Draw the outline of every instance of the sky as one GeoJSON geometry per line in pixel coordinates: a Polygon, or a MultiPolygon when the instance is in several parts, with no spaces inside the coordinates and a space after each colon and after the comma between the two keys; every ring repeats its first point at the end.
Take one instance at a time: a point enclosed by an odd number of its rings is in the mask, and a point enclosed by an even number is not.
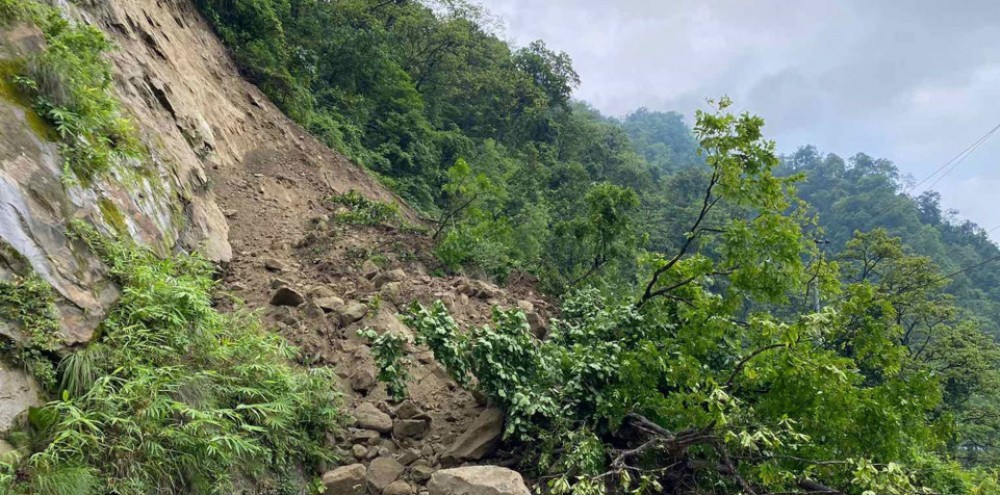
{"type": "MultiPolygon", "coordinates": [[[[691,123],[695,109],[706,109],[705,99],[729,95],[740,108],[765,117],[767,135],[777,141],[780,152],[790,152],[805,144],[846,157],[859,152],[891,160],[919,182],[982,137],[1000,122],[1000,53],[995,48],[1000,35],[1000,3],[993,0],[966,0],[955,2],[923,0],[479,0],[504,26],[503,36],[520,47],[540,38],[552,49],[569,53],[583,82],[575,94],[607,114],[621,116],[639,107],[682,112],[691,123]]],[[[1000,227],[1000,132],[933,187],[941,193],[943,206],[989,229],[1000,227]]],[[[1000,228],[992,236],[1000,241],[1000,228]]]]}

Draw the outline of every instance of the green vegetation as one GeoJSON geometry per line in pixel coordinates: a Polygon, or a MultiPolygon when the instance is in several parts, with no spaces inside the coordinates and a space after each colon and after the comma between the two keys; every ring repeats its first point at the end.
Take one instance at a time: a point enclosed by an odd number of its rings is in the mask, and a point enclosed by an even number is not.
{"type": "Polygon", "coordinates": [[[519,310],[494,311],[494,325],[461,332],[439,302],[431,309],[415,306],[405,319],[457,379],[475,386],[508,413],[506,436],[525,443],[536,475],[553,494],[648,493],[806,493],[830,490],[849,494],[994,493],[1000,490],[995,473],[979,469],[965,470],[951,457],[962,452],[962,417],[972,397],[994,396],[1000,347],[959,316],[950,299],[938,291],[945,283],[929,259],[906,254],[900,242],[881,231],[855,236],[837,262],[828,262],[802,229],[811,225],[794,196],[793,179],[774,175],[779,163],[771,144],[761,139],[759,118],[721,114],[700,114],[696,129],[712,172],[705,198],[684,245],[672,257],[650,256],[644,269],[648,280],[634,288],[635,299],[609,299],[591,288],[567,297],[547,339],[539,343],[519,310]],[[808,290],[823,290],[822,308],[810,309],[808,290]],[[716,209],[723,202],[736,211],[716,209]]]}
{"type": "MultiPolygon", "coordinates": [[[[20,447],[29,453],[19,464],[5,466],[2,483],[8,493],[103,493],[142,494],[162,492],[232,493],[233,485],[249,481],[261,489],[290,489],[302,468],[307,476],[331,458],[325,435],[337,427],[339,396],[331,387],[336,380],[327,369],[300,370],[290,363],[296,352],[279,337],[266,333],[254,315],[244,313],[222,314],[212,308],[212,264],[192,255],[160,260],[151,250],[122,241],[109,240],[84,227],[77,226],[79,234],[108,264],[113,278],[123,288],[121,301],[100,327],[98,340],[63,359],[58,368],[62,398],[30,413],[31,432],[20,447]]],[[[14,302],[23,314],[34,310],[19,299],[14,302]]]]}
{"type": "Polygon", "coordinates": [[[28,20],[34,15],[39,5],[29,1],[15,0],[0,0],[0,25],[6,25],[12,22],[22,20],[28,20]]]}
{"type": "Polygon", "coordinates": [[[409,343],[406,337],[390,331],[385,332],[380,335],[374,330],[370,328],[358,330],[358,336],[369,340],[372,352],[378,372],[377,379],[386,385],[388,396],[400,401],[407,397],[407,387],[406,383],[409,377],[409,363],[406,357],[405,347],[409,343]]]}
{"type": "Polygon", "coordinates": [[[65,162],[65,168],[79,179],[88,180],[108,170],[117,162],[138,158],[143,151],[134,129],[111,92],[111,66],[102,56],[112,45],[98,28],[69,21],[60,16],[59,10],[31,0],[26,0],[10,5],[8,0],[0,8],[0,19],[23,19],[36,23],[45,35],[47,46],[44,52],[30,56],[17,66],[17,73],[5,74],[6,84],[13,83],[39,116],[54,128],[62,142],[61,153],[65,162]]]}
{"type": "Polygon", "coordinates": [[[399,205],[385,203],[368,199],[356,191],[352,190],[344,194],[331,196],[330,201],[347,209],[335,214],[335,219],[349,224],[373,226],[399,221],[399,205]]]}
{"type": "MultiPolygon", "coordinates": [[[[641,109],[618,121],[568,99],[578,80],[567,57],[538,42],[516,50],[490,32],[488,15],[470,3],[356,0],[338,2],[197,0],[252,81],[317,136],[361,162],[433,220],[437,257],[452,271],[476,269],[500,281],[515,271],[533,273],[547,292],[561,298],[561,314],[543,343],[531,336],[523,314],[497,310],[492,327],[460,330],[441,305],[414,308],[404,318],[458,382],[477,388],[508,413],[507,436],[527,449],[526,464],[548,492],[583,494],[630,492],[816,493],[830,486],[848,493],[996,493],[997,440],[1000,436],[1000,355],[994,338],[1000,334],[1000,269],[988,263],[1000,254],[980,227],[947,218],[933,193],[909,197],[893,164],[859,154],[849,162],[806,148],[790,157],[777,157],[757,117],[729,115],[722,99],[718,113],[700,113],[692,130],[677,113],[641,109]]],[[[380,352],[379,369],[399,371],[399,350],[380,352]]],[[[401,373],[383,375],[400,392],[401,373]]]]}
{"type": "MultiPolygon", "coordinates": [[[[910,198],[893,164],[858,154],[848,162],[807,149],[779,158],[758,117],[730,114],[726,98],[688,128],[678,114],[640,110],[617,121],[569,99],[578,79],[567,56],[538,42],[514,49],[488,30],[486,13],[464,1],[195,0],[233,52],[244,74],[313,133],[365,165],[432,219],[436,252],[448,270],[480,270],[500,281],[517,270],[533,274],[561,304],[545,341],[534,337],[522,312],[495,308],[492,325],[461,330],[442,304],[412,307],[403,319],[461,385],[475,388],[507,414],[506,436],[524,456],[523,468],[550,494],[699,493],[997,494],[1000,430],[1000,270],[986,263],[1000,254],[980,227],[948,218],[934,192],[910,198]]],[[[29,337],[10,353],[60,397],[31,413],[29,430],[10,437],[26,455],[4,466],[0,480],[8,493],[228,493],[245,482],[262,491],[302,491],[295,482],[330,460],[324,437],[337,426],[338,399],[329,370],[302,370],[290,364],[295,352],[248,313],[221,314],[211,307],[212,266],[194,255],[159,259],[149,250],[78,227],[78,235],[104,259],[124,294],[92,343],[53,364],[57,319],[51,289],[36,276],[0,283],[0,318],[17,323],[29,337]]],[[[60,133],[69,170],[85,179],[141,152],[133,130],[109,92],[108,41],[95,29],[70,23],[39,3],[0,0],[0,20],[29,19],[43,28],[50,47],[42,54],[3,68],[7,83],[60,133]]],[[[379,374],[393,399],[405,398],[408,372],[406,336],[367,330],[379,374]]],[[[332,198],[340,222],[368,226],[401,222],[399,209],[352,192],[332,198]]],[[[117,227],[120,214],[102,203],[107,222],[117,227]]]]}
{"type": "Polygon", "coordinates": [[[23,333],[23,338],[13,341],[6,342],[1,346],[12,360],[32,373],[42,386],[50,390],[54,389],[57,384],[55,368],[47,355],[56,349],[59,343],[59,314],[55,304],[55,295],[52,287],[35,273],[30,276],[9,281],[0,280],[0,320],[16,323],[15,333],[23,333]]]}
{"type": "Polygon", "coordinates": [[[890,234],[904,239],[909,250],[934,260],[952,281],[944,290],[955,296],[956,304],[979,318],[981,328],[991,336],[1000,337],[1000,264],[988,262],[1000,255],[1000,249],[991,241],[983,228],[971,222],[958,220],[954,211],[944,211],[938,192],[925,191],[918,195],[907,186],[907,181],[892,162],[859,153],[846,161],[837,155],[822,155],[814,147],[808,146],[783,159],[782,173],[801,173],[808,179],[799,187],[799,193],[819,215],[831,255],[839,252],[856,231],[868,232],[882,227],[890,234]]]}

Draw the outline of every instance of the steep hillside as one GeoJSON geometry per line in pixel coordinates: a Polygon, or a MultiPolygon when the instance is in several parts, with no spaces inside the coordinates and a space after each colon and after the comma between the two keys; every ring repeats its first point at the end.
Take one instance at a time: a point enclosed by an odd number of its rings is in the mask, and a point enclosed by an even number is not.
{"type": "MultiPolygon", "coordinates": [[[[100,259],[85,244],[67,235],[71,219],[87,219],[108,235],[123,234],[167,254],[176,250],[196,250],[220,265],[225,291],[217,297],[218,308],[262,309],[265,323],[302,348],[301,365],[334,368],[341,380],[346,412],[357,417],[357,427],[331,432],[330,450],[345,462],[388,467],[392,475],[378,474],[378,492],[397,477],[422,487],[436,468],[493,456],[503,419],[458,387],[426,351],[411,346],[410,401],[389,408],[385,388],[378,384],[370,342],[357,334],[362,329],[410,335],[395,315],[412,301],[446,300],[460,322],[472,325],[488,322],[492,305],[528,307],[540,328],[546,305],[527,284],[509,290],[463,278],[430,277],[428,272],[436,267],[420,217],[360,168],[332,151],[282,114],[257,88],[241,79],[228,55],[190,3],[123,0],[70,9],[65,13],[102,29],[117,46],[110,54],[115,92],[154,161],[147,174],[115,172],[84,182],[65,181],[58,144],[27,102],[19,101],[13,88],[0,102],[4,132],[0,144],[0,237],[2,241],[0,281],[38,274],[58,291],[67,353],[85,345],[119,293],[100,259]],[[353,221],[351,211],[380,207],[387,213],[375,221],[353,221]],[[479,429],[459,438],[470,427],[479,429]]],[[[16,371],[9,371],[0,410],[7,410],[2,427],[8,429],[25,405],[40,403],[38,386],[16,371]]],[[[0,30],[4,57],[13,60],[45,50],[45,35],[27,23],[17,23],[0,30]]],[[[1,328],[16,338],[22,324],[0,321],[1,328]]],[[[264,487],[246,487],[255,494],[264,487]]]]}
{"type": "MultiPolygon", "coordinates": [[[[797,193],[800,189],[754,114],[733,115],[727,97],[698,112],[690,132],[678,114],[639,111],[619,122],[569,98],[578,80],[568,57],[537,42],[519,49],[496,37],[482,11],[466,1],[134,0],[89,1],[0,0],[0,363],[0,495],[199,493],[367,495],[528,495],[528,486],[545,495],[702,493],[999,493],[1000,347],[945,289],[949,275],[882,229],[859,233],[836,229],[844,246],[834,260],[816,235],[817,223],[797,193]],[[366,165],[361,168],[323,145],[333,146],[366,165]]],[[[932,197],[917,206],[890,186],[911,217],[941,215],[932,197]]],[[[837,182],[858,176],[858,164],[838,168],[837,182]]]]}

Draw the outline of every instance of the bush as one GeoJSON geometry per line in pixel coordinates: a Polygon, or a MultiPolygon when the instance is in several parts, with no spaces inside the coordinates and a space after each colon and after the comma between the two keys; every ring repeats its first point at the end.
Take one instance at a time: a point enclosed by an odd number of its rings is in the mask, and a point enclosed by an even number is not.
{"type": "Polygon", "coordinates": [[[349,224],[374,226],[396,221],[399,217],[399,209],[397,205],[370,200],[353,189],[345,194],[332,196],[330,199],[333,203],[346,207],[346,211],[338,212],[334,218],[349,224]]]}
{"type": "Polygon", "coordinates": [[[406,337],[393,332],[386,332],[380,335],[370,328],[358,330],[358,336],[367,339],[371,342],[371,347],[378,373],[377,377],[379,381],[385,383],[388,395],[395,400],[400,401],[407,397],[407,381],[409,377],[409,360],[405,357],[405,347],[408,342],[406,337]]]}
{"type": "Polygon", "coordinates": [[[105,240],[87,227],[77,227],[77,232],[108,264],[112,276],[122,289],[121,300],[99,329],[101,337],[84,349],[65,358],[59,367],[63,388],[61,398],[31,412],[31,453],[18,465],[6,465],[2,482],[10,493],[97,493],[140,494],[169,492],[232,493],[234,482],[246,477],[262,488],[285,485],[299,468],[308,473],[333,460],[325,443],[327,434],[337,427],[339,396],[332,387],[335,380],[330,369],[301,370],[289,362],[297,353],[281,337],[265,332],[256,316],[246,313],[221,314],[212,307],[212,264],[196,256],[181,255],[164,261],[150,250],[124,241],[105,240]]]}

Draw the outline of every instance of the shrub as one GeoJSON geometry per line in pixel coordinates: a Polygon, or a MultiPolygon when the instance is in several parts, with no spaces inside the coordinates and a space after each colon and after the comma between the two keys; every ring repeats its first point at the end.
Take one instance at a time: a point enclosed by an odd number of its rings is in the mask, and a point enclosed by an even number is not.
{"type": "Polygon", "coordinates": [[[346,207],[346,211],[340,212],[335,216],[340,221],[351,224],[374,226],[396,221],[399,217],[399,209],[398,205],[371,200],[363,196],[354,189],[344,194],[331,196],[330,200],[335,204],[346,207]]]}
{"type": "Polygon", "coordinates": [[[369,339],[378,372],[377,379],[386,385],[387,392],[394,400],[401,401],[407,397],[407,381],[409,377],[409,362],[405,356],[405,347],[408,342],[406,337],[393,332],[386,332],[380,335],[372,329],[366,328],[357,332],[360,337],[369,339]]]}

